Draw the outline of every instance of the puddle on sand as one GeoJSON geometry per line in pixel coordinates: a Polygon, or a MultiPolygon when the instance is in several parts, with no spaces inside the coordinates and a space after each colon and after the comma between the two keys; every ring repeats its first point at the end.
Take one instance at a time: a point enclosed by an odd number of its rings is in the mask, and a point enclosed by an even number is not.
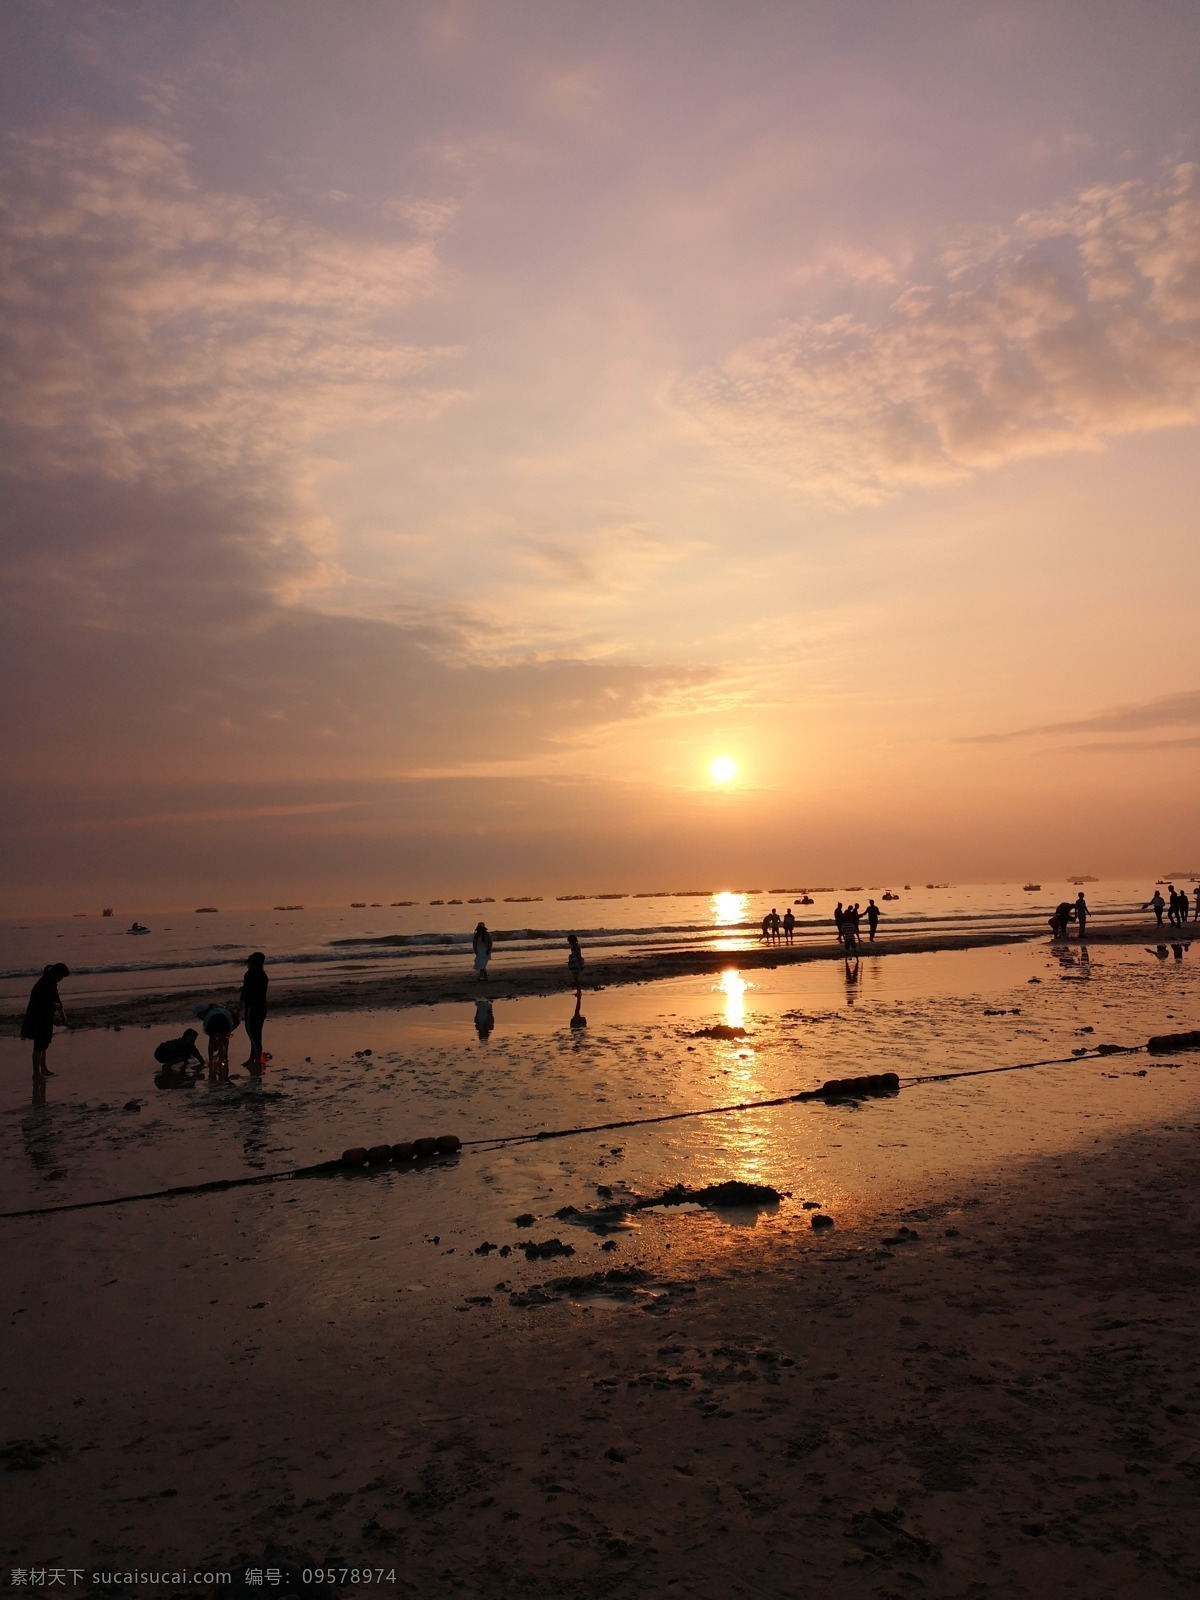
{"type": "MultiPolygon", "coordinates": [[[[583,999],[587,1028],[572,1028],[573,995],[493,1002],[495,1030],[480,1040],[473,1005],[270,1019],[271,1066],[263,1082],[160,1091],[154,1083],[151,1047],[171,1029],[69,1034],[55,1038],[45,1107],[30,1107],[25,1045],[0,1040],[3,1210],[292,1168],[331,1157],[345,1147],[453,1131],[466,1141],[647,1117],[796,1093],[828,1079],[894,1069],[904,1078],[1058,1056],[1107,1040],[1125,1044],[1200,1021],[1200,984],[1191,954],[1161,962],[1153,949],[1099,948],[1089,956],[1041,945],[864,959],[852,984],[839,961],[591,992],[583,999]],[[688,1035],[719,1020],[747,1029],[745,1039],[697,1039],[688,1035]]],[[[403,1294],[408,1303],[489,1293],[555,1274],[556,1262],[526,1262],[516,1216],[532,1212],[536,1239],[558,1238],[574,1250],[573,1271],[656,1259],[664,1273],[721,1266],[749,1241],[784,1231],[815,1241],[804,1202],[819,1202],[844,1234],[862,1215],[932,1197],[1033,1153],[1067,1148],[1125,1126],[1193,1114],[1200,1102],[1200,1056],[1151,1063],[1144,1057],[1081,1060],[1039,1070],[907,1087],[893,1101],[792,1104],[465,1152],[462,1157],[405,1171],[396,1168],[83,1214],[104,1237],[165,1230],[233,1258],[257,1259],[284,1301],[303,1280],[311,1306],[336,1308],[348,1293],[403,1294]],[[773,1211],[659,1210],[603,1234],[554,1214],[569,1205],[584,1213],[606,1199],[732,1180],[771,1185],[790,1196],[773,1211]],[[474,1254],[483,1241],[510,1246],[507,1258],[474,1254]]]]}

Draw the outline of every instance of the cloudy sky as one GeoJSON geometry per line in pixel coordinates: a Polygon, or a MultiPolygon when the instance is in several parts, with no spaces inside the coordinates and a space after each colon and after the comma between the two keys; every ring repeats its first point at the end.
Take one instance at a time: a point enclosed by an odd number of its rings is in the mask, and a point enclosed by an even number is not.
{"type": "Polygon", "coordinates": [[[984,878],[1190,867],[1200,749],[1196,526],[1200,492],[1200,26],[1192,0],[1007,0],[1003,3],[509,0],[262,0],[192,5],[8,0],[0,11],[0,582],[7,909],[268,899],[710,885],[733,879],[984,878]],[[732,785],[710,779],[717,755],[739,763],[732,785]]]}

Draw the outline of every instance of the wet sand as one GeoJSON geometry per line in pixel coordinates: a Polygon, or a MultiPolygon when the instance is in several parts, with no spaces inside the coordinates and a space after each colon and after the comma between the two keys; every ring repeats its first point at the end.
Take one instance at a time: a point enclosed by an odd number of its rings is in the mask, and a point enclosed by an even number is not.
{"type": "Polygon", "coordinates": [[[877,1220],[853,1241],[776,1240],[765,1255],[746,1245],[677,1292],[629,1305],[594,1306],[579,1294],[520,1309],[501,1288],[440,1316],[413,1315],[380,1258],[351,1302],[326,1294],[320,1275],[284,1287],[262,1260],[270,1239],[245,1240],[231,1216],[177,1221],[175,1261],[137,1250],[124,1218],[89,1222],[86,1253],[40,1234],[44,1280],[28,1287],[10,1322],[5,1408],[13,1435],[41,1441],[43,1468],[8,1476],[5,1564],[101,1567],[276,1565],[285,1560],[395,1569],[397,1592],[561,1596],[887,1594],[1046,1596],[1192,1595],[1200,1578],[1197,1445],[1200,1205],[1194,1181],[1200,1123],[1192,1121],[1028,1167],[952,1201],[877,1220]],[[50,1284],[67,1269],[73,1289],[67,1301],[50,1284]]]}
{"type": "Polygon", "coordinates": [[[511,1001],[489,1041],[476,1039],[467,1008],[280,1020],[267,1083],[155,1095],[144,1072],[147,1035],[99,1033],[64,1039],[47,1107],[20,1109],[13,1091],[17,1044],[3,1041],[7,1128],[20,1130],[25,1155],[5,1177],[6,1200],[71,1200],[138,1186],[155,1173],[217,1177],[289,1164],[395,1124],[491,1135],[560,1125],[568,1108],[646,1114],[897,1062],[907,1086],[892,1102],[793,1107],[551,1143],[476,1149],[446,1164],[2,1223],[10,1290],[2,1372],[6,1566],[265,1568],[289,1560],[394,1570],[397,1592],[593,1597],[768,1595],[1185,1596],[1200,1578],[1197,1304],[1200,1293],[1200,1056],[1087,1058],[1048,1069],[919,1085],[921,1073],[1070,1053],[1106,1036],[1134,1044],[1157,1025],[1195,1026],[1200,972],[1129,949],[1094,958],[1027,946],[877,962],[852,994],[829,963],[759,973],[747,994],[684,980],[588,997],[588,1034],[571,1036],[561,997],[511,1001]],[[791,1191],[761,1211],[655,1210],[607,1233],[556,1213],[676,1182],[738,1177],[791,1191]],[[744,1007],[746,1040],[696,1039],[697,1026],[744,1007]],[[527,1261],[521,1243],[558,1237],[572,1255],[527,1261]],[[815,1232],[805,1202],[818,1202],[837,1225],[815,1232]]]}

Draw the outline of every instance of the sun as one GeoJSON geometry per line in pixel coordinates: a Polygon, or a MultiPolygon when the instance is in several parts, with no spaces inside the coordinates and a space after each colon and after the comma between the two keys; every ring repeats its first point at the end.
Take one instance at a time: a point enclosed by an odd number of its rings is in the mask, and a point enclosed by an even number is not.
{"type": "Polygon", "coordinates": [[[712,761],[709,769],[711,777],[714,783],[722,785],[731,783],[738,776],[739,768],[737,762],[731,757],[727,755],[720,755],[712,761]]]}

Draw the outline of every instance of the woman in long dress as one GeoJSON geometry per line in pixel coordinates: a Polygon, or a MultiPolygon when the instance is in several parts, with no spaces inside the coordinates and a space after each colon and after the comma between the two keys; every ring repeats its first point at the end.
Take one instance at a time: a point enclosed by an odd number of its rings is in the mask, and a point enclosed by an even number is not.
{"type": "Polygon", "coordinates": [[[474,953],[474,965],[477,981],[487,981],[487,967],[492,951],[493,939],[484,922],[479,921],[472,937],[472,946],[474,953]]]}

